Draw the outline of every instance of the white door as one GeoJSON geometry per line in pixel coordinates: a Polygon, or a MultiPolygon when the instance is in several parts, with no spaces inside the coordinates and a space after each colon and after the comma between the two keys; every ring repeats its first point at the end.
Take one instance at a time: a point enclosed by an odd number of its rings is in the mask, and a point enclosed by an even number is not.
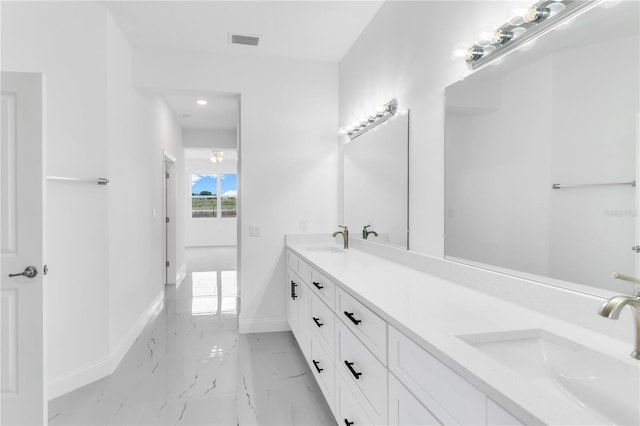
{"type": "MultiPolygon", "coordinates": [[[[636,116],[636,144],[635,142],[636,151],[635,155],[636,159],[636,194],[635,227],[636,225],[635,234],[635,243],[634,250],[636,251],[635,272],[635,278],[640,279],[640,112],[636,116]]],[[[636,289],[640,289],[640,284],[636,284],[636,289]]]]}
{"type": "Polygon", "coordinates": [[[43,217],[45,202],[45,168],[43,126],[43,76],[39,74],[1,72],[1,102],[0,206],[1,226],[0,230],[1,250],[1,306],[0,310],[1,338],[1,425],[47,424],[47,406],[45,352],[46,330],[44,322],[45,314],[45,280],[43,271],[45,256],[45,225],[43,217]],[[9,274],[26,273],[10,278],[9,274]]]}

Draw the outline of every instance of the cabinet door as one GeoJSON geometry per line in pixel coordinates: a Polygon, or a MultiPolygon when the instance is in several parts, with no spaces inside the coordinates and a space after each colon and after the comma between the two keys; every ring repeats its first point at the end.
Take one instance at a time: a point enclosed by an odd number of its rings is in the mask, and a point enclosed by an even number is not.
{"type": "Polygon", "coordinates": [[[291,269],[287,269],[286,298],[287,296],[287,316],[288,322],[293,333],[298,338],[299,330],[299,309],[298,296],[300,287],[304,285],[296,274],[291,269]]]}
{"type": "Polygon", "coordinates": [[[370,425],[375,424],[368,417],[365,409],[360,404],[350,389],[345,383],[340,374],[336,372],[335,377],[335,404],[334,415],[338,424],[338,425],[353,426],[370,425]]]}
{"type": "Polygon", "coordinates": [[[308,317],[309,319],[310,290],[306,284],[301,283],[296,288],[296,302],[298,305],[298,320],[297,333],[296,337],[306,359],[310,359],[311,355],[311,333],[309,326],[308,317]]]}
{"type": "Polygon", "coordinates": [[[399,426],[402,425],[439,425],[443,424],[412,394],[391,374],[389,374],[389,425],[399,426]]]}

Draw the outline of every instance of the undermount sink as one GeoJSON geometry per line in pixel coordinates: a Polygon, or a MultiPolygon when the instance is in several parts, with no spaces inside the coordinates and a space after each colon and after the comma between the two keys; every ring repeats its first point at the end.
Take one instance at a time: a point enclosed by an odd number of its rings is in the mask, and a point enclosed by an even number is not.
{"type": "Polygon", "coordinates": [[[334,253],[344,253],[347,251],[333,246],[316,246],[314,247],[307,247],[306,249],[309,251],[313,252],[334,253]]]}
{"type": "Polygon", "coordinates": [[[604,417],[603,423],[640,425],[640,362],[636,365],[624,362],[574,342],[541,329],[502,332],[457,336],[463,341],[512,370],[543,387],[548,391],[571,401],[598,417],[604,417]]]}

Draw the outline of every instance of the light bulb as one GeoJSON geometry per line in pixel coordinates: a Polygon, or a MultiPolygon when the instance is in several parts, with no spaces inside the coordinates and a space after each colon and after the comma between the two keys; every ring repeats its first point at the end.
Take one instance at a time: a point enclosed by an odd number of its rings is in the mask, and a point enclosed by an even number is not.
{"type": "Polygon", "coordinates": [[[514,38],[514,33],[513,31],[503,30],[499,30],[495,31],[492,37],[492,43],[495,44],[504,44],[514,38]]]}
{"type": "Polygon", "coordinates": [[[565,9],[566,8],[565,4],[558,2],[550,4],[546,7],[549,9],[550,13],[549,12],[549,17],[551,17],[559,13],[565,9]]]}
{"type": "Polygon", "coordinates": [[[457,60],[463,58],[465,58],[470,47],[469,44],[465,43],[457,43],[454,47],[452,52],[451,59],[453,60],[457,60]]]}
{"type": "Polygon", "coordinates": [[[197,104],[200,105],[207,105],[208,101],[203,99],[199,99],[198,101],[197,99],[197,104]]]}
{"type": "Polygon", "coordinates": [[[531,7],[524,16],[524,22],[528,23],[533,22],[538,22],[550,16],[551,12],[549,8],[531,7]]]}
{"type": "Polygon", "coordinates": [[[509,11],[507,15],[507,22],[512,25],[516,26],[520,25],[525,22],[524,21],[524,17],[526,13],[527,15],[527,11],[526,9],[518,8],[514,8],[509,11]]]}
{"type": "Polygon", "coordinates": [[[473,46],[468,49],[466,53],[465,58],[467,61],[474,61],[480,59],[485,54],[485,50],[482,48],[478,46],[473,46]]]}

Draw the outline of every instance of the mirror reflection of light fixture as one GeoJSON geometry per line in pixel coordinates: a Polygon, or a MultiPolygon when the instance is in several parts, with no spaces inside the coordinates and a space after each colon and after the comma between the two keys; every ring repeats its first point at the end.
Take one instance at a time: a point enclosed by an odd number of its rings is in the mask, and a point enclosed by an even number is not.
{"type": "Polygon", "coordinates": [[[352,140],[381,124],[396,114],[398,110],[398,103],[396,99],[392,99],[392,100],[383,105],[376,107],[375,111],[366,116],[361,117],[358,121],[349,126],[340,128],[339,130],[339,134],[348,136],[350,140],[352,140]]]}
{"type": "Polygon", "coordinates": [[[453,57],[464,58],[469,69],[475,70],[480,68],[499,56],[505,55],[515,50],[525,50],[524,45],[528,48],[531,41],[560,25],[568,19],[578,15],[601,3],[605,3],[605,0],[582,1],[574,0],[540,0],[529,8],[525,9],[512,10],[509,15],[507,21],[493,32],[493,36],[489,39],[484,35],[474,44],[463,49],[460,43],[454,47],[453,57]]]}
{"type": "Polygon", "coordinates": [[[212,151],[212,155],[210,157],[210,161],[214,163],[219,163],[223,161],[223,152],[219,151],[212,151]]]}

